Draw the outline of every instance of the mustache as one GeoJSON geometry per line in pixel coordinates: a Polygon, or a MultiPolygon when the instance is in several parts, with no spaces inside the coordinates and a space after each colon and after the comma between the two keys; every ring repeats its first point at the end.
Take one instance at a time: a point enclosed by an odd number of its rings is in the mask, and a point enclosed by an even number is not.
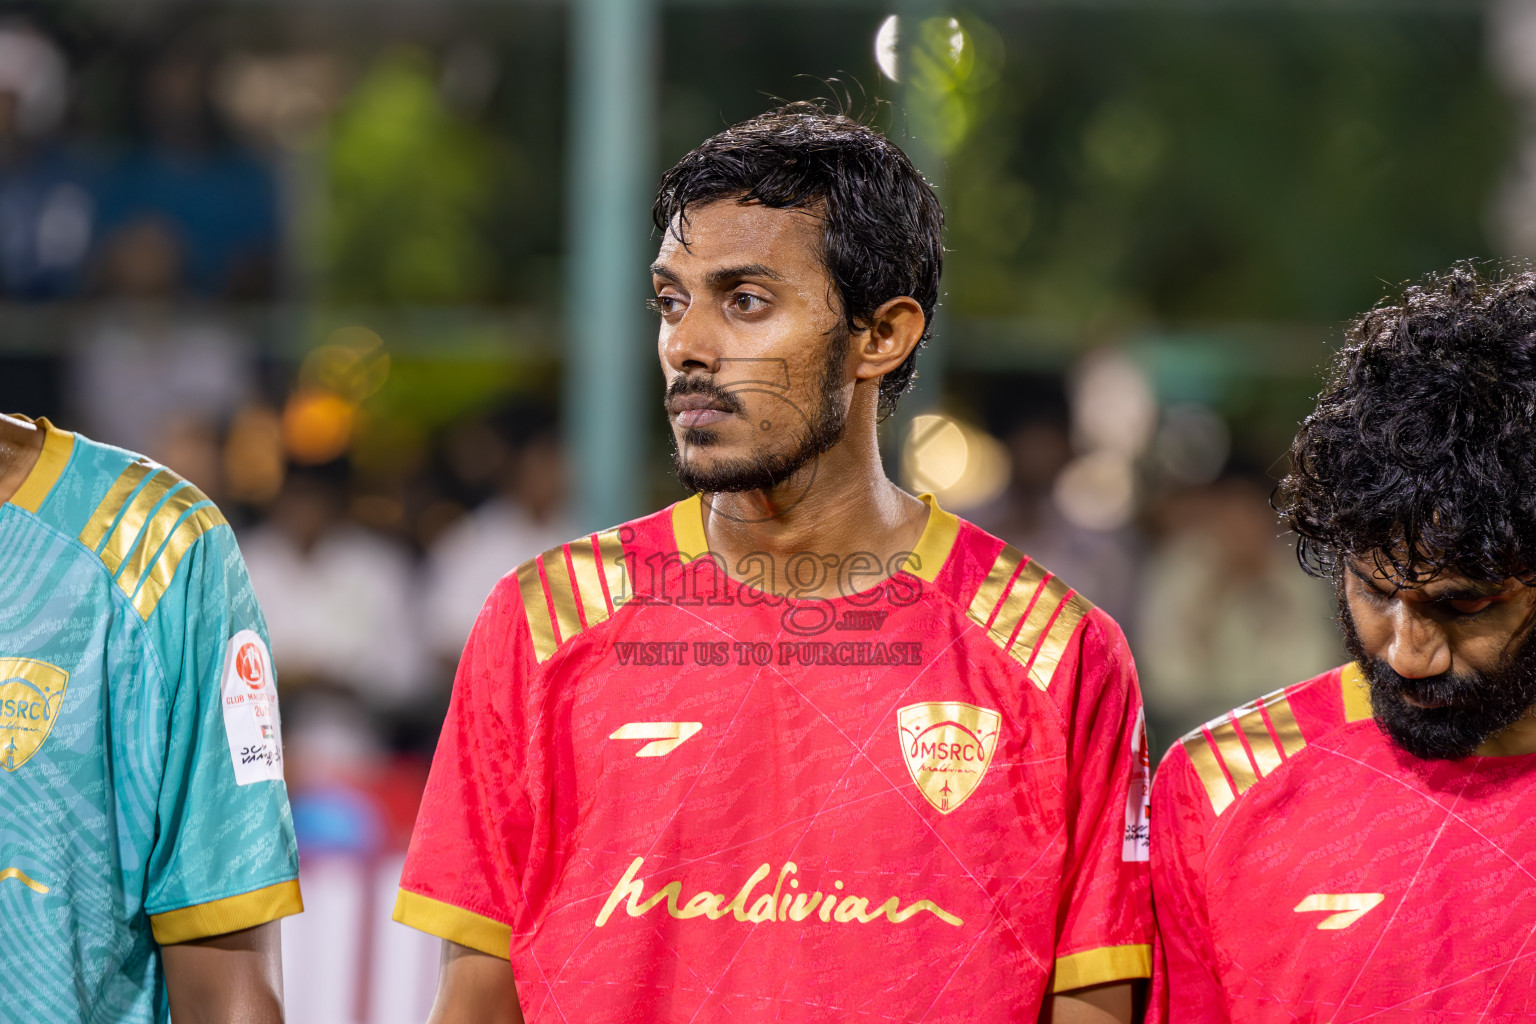
{"type": "Polygon", "coordinates": [[[735,414],[741,412],[742,406],[738,396],[724,389],[710,376],[695,376],[684,374],[674,379],[667,389],[664,399],[664,404],[677,397],[697,395],[702,395],[723,406],[726,411],[735,414]]]}
{"type": "Polygon", "coordinates": [[[1401,676],[1380,659],[1369,659],[1364,666],[1373,686],[1403,694],[1421,703],[1452,705],[1465,702],[1487,687],[1485,681],[1479,676],[1446,672],[1435,676],[1416,678],[1401,676]]]}

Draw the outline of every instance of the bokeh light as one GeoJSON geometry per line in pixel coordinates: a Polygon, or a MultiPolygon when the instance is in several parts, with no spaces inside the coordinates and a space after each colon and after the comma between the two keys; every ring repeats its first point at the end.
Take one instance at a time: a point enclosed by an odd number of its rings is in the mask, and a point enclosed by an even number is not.
{"type": "Polygon", "coordinates": [[[902,452],[902,462],[906,485],[915,491],[933,493],[943,507],[961,511],[985,504],[1000,495],[1009,483],[1010,457],[1005,444],[982,431],[949,416],[925,413],[912,420],[902,452]]]}
{"type": "Polygon", "coordinates": [[[1053,491],[1054,502],[1066,520],[1080,528],[1096,531],[1110,531],[1122,528],[1130,522],[1135,511],[1136,489],[1134,466],[1124,454],[1110,450],[1101,450],[1076,458],[1065,467],[1057,478],[1053,491]]]}
{"type": "Polygon", "coordinates": [[[282,416],[284,446],[290,457],[298,463],[316,465],[332,461],[346,453],[353,439],[358,416],[356,405],[333,393],[314,390],[298,390],[289,399],[282,416]]]}

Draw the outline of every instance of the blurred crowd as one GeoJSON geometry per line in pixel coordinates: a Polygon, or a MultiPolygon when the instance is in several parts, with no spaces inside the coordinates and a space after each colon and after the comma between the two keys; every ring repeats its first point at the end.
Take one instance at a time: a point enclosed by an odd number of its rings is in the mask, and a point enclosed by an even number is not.
{"type": "MultiPolygon", "coordinates": [[[[119,140],[77,138],[68,129],[69,68],[61,49],[34,26],[0,22],[0,299],[8,310],[68,300],[67,333],[46,350],[59,418],[71,428],[154,457],[191,479],[229,511],[269,624],[283,692],[289,779],[300,838],[307,851],[369,855],[400,848],[408,834],[459,653],[484,598],[502,573],[579,531],[566,499],[570,467],[557,430],[558,412],[535,387],[494,388],[393,445],[387,414],[367,405],[390,372],[389,343],[365,327],[343,328],[306,352],[281,354],[254,337],[237,311],[281,296],[289,266],[282,163],[235,133],[213,102],[206,55],[170,45],[147,60],[131,101],[134,129],[119,140]]],[[[1338,662],[1332,595],[1300,572],[1268,509],[1272,464],[1252,465],[1233,452],[1223,418],[1209,406],[1162,407],[1124,354],[1102,349],[1064,373],[1002,378],[973,389],[951,382],[957,420],[938,423],[988,457],[956,477],[941,445],[936,483],[906,464],[906,484],[928,490],[1048,566],[1125,625],[1138,660],[1156,747],[1225,709],[1338,662]]]]}
{"type": "MultiPolygon", "coordinates": [[[[132,108],[133,129],[128,140],[77,139],[64,130],[70,84],[69,68],[59,47],[37,30],[19,22],[0,26],[0,294],[11,300],[49,300],[83,295],[131,304],[179,299],[230,300],[269,298],[273,293],[279,234],[278,189],[273,166],[234,139],[214,112],[208,62],[197,52],[164,51],[145,69],[132,108]]],[[[180,342],[194,349],[203,340],[196,324],[176,330],[180,342]]],[[[114,339],[109,334],[99,339],[107,348],[114,339]]]]}
{"type": "MultiPolygon", "coordinates": [[[[480,50],[453,48],[436,86],[414,58],[388,59],[368,85],[376,107],[352,114],[364,157],[329,156],[333,173],[396,173],[379,187],[332,181],[332,192],[363,204],[336,250],[364,271],[385,267],[388,286],[364,288],[337,270],[334,296],[303,283],[295,236],[314,229],[315,174],[300,149],[267,146],[234,126],[208,50],[172,44],[151,48],[132,81],[124,130],[106,137],[72,127],[70,66],[59,44],[30,23],[0,21],[0,403],[160,460],[207,492],[231,518],[267,619],[282,692],[287,774],[311,908],[284,940],[290,1003],[308,1019],[386,1022],[421,1018],[433,990],[434,944],[405,929],[382,927],[462,648],[486,594],[515,565],[589,527],[567,500],[580,464],[562,445],[553,395],[559,346],[542,338],[544,370],[511,369],[504,335],[474,335],[449,313],[420,328],[405,351],[379,311],[391,303],[487,304],[474,282],[482,253],[472,231],[446,242],[431,233],[455,220],[485,231],[480,199],[503,179],[492,155],[445,112],[490,88],[480,50]],[[413,159],[463,158],[455,171],[422,177],[413,159]],[[373,317],[326,306],[328,301],[373,303],[373,317]],[[308,201],[295,200],[295,174],[310,173],[308,201]],[[424,251],[442,280],[412,271],[424,251]],[[327,978],[357,976],[345,994],[327,978]],[[407,209],[429,183],[440,192],[407,209]]],[[[951,375],[941,409],[889,426],[891,472],[1030,554],[1122,622],[1136,655],[1156,752],[1206,718],[1341,661],[1329,588],[1302,575],[1267,503],[1284,442],[1234,443],[1235,422],[1210,400],[1170,401],[1126,349],[1105,345],[1049,371],[951,375]]],[[[326,77],[298,59],[246,73],[250,103],[286,126],[315,116],[300,86],[326,77]]],[[[644,509],[678,496],[661,461],[659,416],[644,509]]],[[[545,293],[539,273],[518,273],[545,293]]]]}

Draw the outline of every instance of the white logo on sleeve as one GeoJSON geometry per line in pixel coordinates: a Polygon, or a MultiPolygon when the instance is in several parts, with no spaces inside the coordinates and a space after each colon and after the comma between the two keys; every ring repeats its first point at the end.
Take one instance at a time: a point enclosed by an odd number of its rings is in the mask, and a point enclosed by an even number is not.
{"type": "Polygon", "coordinates": [[[1150,857],[1149,831],[1151,778],[1150,759],[1143,711],[1138,711],[1132,746],[1132,776],[1128,790],[1122,851],[1122,860],[1126,862],[1148,861],[1150,857]]]}
{"type": "Polygon", "coordinates": [[[279,708],[270,654],[261,637],[253,630],[242,630],[229,640],[226,650],[221,686],[223,718],[237,784],[242,786],[269,780],[283,780],[283,770],[279,708]]]}

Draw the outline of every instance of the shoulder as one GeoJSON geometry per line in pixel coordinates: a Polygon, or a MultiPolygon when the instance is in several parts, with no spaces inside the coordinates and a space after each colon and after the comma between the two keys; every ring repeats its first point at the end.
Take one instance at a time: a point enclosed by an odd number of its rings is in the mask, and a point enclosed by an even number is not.
{"type": "Polygon", "coordinates": [[[34,421],[44,433],[43,446],[36,463],[10,503],[32,513],[41,522],[62,533],[74,535],[122,472],[142,457],[132,452],[93,441],[83,436],[54,426],[45,419],[34,421]]]}
{"type": "Polygon", "coordinates": [[[66,508],[59,508],[56,524],[72,533],[101,563],[142,619],[150,619],[186,557],[211,530],[223,526],[230,552],[237,551],[225,517],[207,495],[175,472],[142,456],[90,442],[77,441],[77,458],[82,460],[78,490],[66,508]]]}
{"type": "Polygon", "coordinates": [[[1062,668],[1081,665],[1084,652],[1106,655],[1121,653],[1125,644],[1117,624],[1066,581],[1029,556],[962,519],[954,554],[936,584],[953,595],[985,637],[1023,670],[1035,687],[1046,692],[1062,668]]]}
{"type": "Polygon", "coordinates": [[[47,436],[37,465],[13,501],[58,534],[75,539],[97,559],[143,620],[150,618],[187,553],[214,527],[227,525],[226,520],[204,493],[174,472],[138,454],[59,429],[40,419],[47,436]]]}
{"type": "Polygon", "coordinates": [[[526,627],[535,663],[543,664],[580,635],[604,623],[635,597],[631,573],[635,552],[651,549],[663,551],[670,547],[672,509],[667,509],[646,517],[559,544],[526,561],[502,578],[487,609],[499,617],[521,620],[526,627]]]}
{"type": "Polygon", "coordinates": [[[1346,665],[1256,699],[1192,730],[1173,745],[1163,760],[1153,789],[1172,797],[1174,789],[1183,789],[1191,800],[1207,805],[1212,819],[1220,817],[1242,801],[1256,787],[1284,776],[1306,757],[1307,746],[1318,743],[1334,731],[1370,717],[1368,699],[1362,695],[1363,680],[1356,666],[1346,665]]]}

